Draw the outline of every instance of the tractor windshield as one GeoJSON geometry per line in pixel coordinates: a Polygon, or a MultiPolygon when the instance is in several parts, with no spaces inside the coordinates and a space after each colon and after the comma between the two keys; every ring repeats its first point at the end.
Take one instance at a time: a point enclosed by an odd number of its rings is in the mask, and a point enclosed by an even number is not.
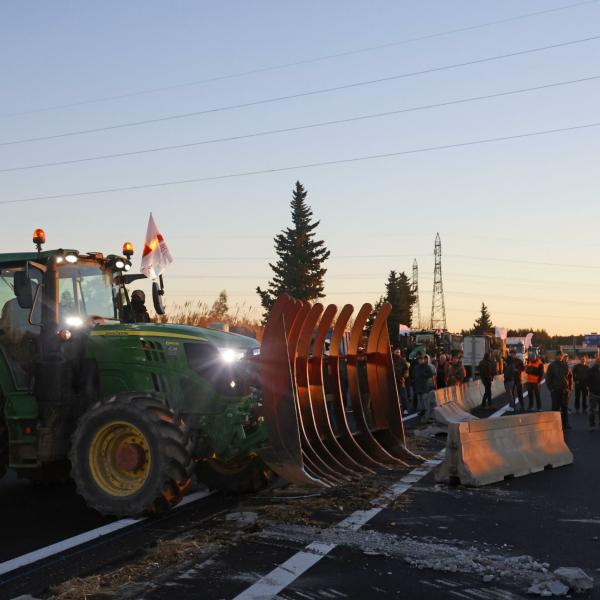
{"type": "Polygon", "coordinates": [[[62,323],[68,323],[69,319],[83,319],[94,316],[110,319],[116,318],[112,277],[110,271],[104,269],[98,263],[91,261],[80,261],[74,264],[65,264],[60,266],[58,270],[59,276],[59,318],[62,323]]]}

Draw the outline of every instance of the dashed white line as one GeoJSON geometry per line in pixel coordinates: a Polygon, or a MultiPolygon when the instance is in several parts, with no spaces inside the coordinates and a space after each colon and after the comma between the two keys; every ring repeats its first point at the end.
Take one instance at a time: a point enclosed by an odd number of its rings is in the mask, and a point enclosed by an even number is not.
{"type": "MultiPolygon", "coordinates": [[[[251,586],[236,596],[233,600],[267,600],[272,598],[292,583],[334,549],[338,544],[326,544],[318,542],[313,542],[257,581],[251,586]]],[[[442,450],[434,459],[427,461],[418,468],[413,470],[388,489],[379,499],[381,506],[367,510],[356,511],[338,523],[334,528],[349,529],[355,532],[379,513],[392,501],[396,499],[429,473],[432,469],[439,465],[446,450],[442,450]]]]}
{"type": "MultiPolygon", "coordinates": [[[[2,575],[60,553],[91,541],[97,539],[146,520],[146,518],[133,519],[131,518],[125,518],[92,530],[77,535],[1,563],[0,564],[0,575],[2,575]]],[[[211,495],[210,491],[200,491],[187,495],[173,510],[177,509],[190,503],[211,495]]]]}

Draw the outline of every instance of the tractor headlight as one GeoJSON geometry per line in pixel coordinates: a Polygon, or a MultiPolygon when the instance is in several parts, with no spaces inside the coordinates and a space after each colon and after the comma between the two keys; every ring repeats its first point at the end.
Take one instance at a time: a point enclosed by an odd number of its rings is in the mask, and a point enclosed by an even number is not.
{"type": "Polygon", "coordinates": [[[244,357],[244,351],[230,348],[220,348],[219,351],[221,358],[224,362],[228,364],[232,364],[240,360],[244,357]]]}
{"type": "Polygon", "coordinates": [[[70,327],[76,327],[74,328],[82,327],[84,323],[83,319],[79,316],[70,316],[65,318],[65,324],[70,327]]]}
{"type": "Polygon", "coordinates": [[[74,254],[66,254],[64,258],[67,263],[73,264],[77,262],[78,260],[78,256],[74,254]]]}
{"type": "Polygon", "coordinates": [[[115,265],[116,269],[120,270],[124,270],[126,265],[124,261],[120,259],[118,259],[115,261],[115,265]]]}

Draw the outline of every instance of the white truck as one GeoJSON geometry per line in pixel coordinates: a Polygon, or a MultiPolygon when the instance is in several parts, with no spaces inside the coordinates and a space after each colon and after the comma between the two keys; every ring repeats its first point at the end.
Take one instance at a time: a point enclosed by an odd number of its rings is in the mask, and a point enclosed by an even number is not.
{"type": "Polygon", "coordinates": [[[529,333],[526,337],[507,337],[506,342],[507,351],[510,352],[515,349],[517,357],[526,362],[529,350],[532,346],[533,333],[529,333]]]}
{"type": "Polygon", "coordinates": [[[467,371],[468,378],[475,378],[478,374],[478,366],[486,353],[492,354],[493,339],[491,335],[465,335],[463,339],[463,364],[467,371]]]}

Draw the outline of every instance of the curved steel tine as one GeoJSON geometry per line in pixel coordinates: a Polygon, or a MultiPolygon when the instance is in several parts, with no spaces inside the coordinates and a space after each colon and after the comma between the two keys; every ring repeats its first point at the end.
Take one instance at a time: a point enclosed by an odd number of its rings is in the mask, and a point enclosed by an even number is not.
{"type": "Polygon", "coordinates": [[[339,443],[333,430],[329,417],[323,377],[325,341],[337,312],[337,306],[329,305],[322,314],[312,341],[312,353],[307,359],[308,400],[316,434],[330,456],[334,459],[333,464],[337,471],[355,478],[366,471],[348,455],[339,443]]]}
{"type": "Polygon", "coordinates": [[[339,442],[349,455],[371,473],[378,469],[389,468],[384,464],[379,462],[368,453],[356,440],[347,418],[346,409],[346,397],[348,374],[345,357],[342,357],[341,347],[347,325],[354,310],[352,305],[346,304],[342,309],[336,320],[330,342],[327,375],[329,379],[329,385],[333,398],[333,409],[330,420],[334,417],[340,433],[339,442]],[[346,383],[344,386],[343,379],[346,383]]]}
{"type": "Polygon", "coordinates": [[[296,382],[298,397],[298,409],[300,425],[312,450],[318,455],[320,467],[325,466],[330,477],[336,480],[343,480],[348,481],[352,472],[344,467],[330,452],[319,435],[312,409],[308,376],[308,357],[316,326],[323,311],[323,305],[317,302],[311,308],[305,320],[298,339],[296,351],[296,382]]]}
{"type": "Polygon", "coordinates": [[[344,483],[344,478],[335,472],[319,454],[311,440],[308,425],[303,418],[302,407],[299,395],[299,389],[297,376],[298,372],[298,365],[297,358],[300,338],[309,317],[313,320],[314,314],[312,305],[307,302],[301,302],[301,306],[290,330],[288,338],[288,348],[292,373],[292,378],[295,394],[295,398],[301,444],[305,462],[311,465],[322,480],[330,484],[344,483]]]}
{"type": "Polygon", "coordinates": [[[406,444],[399,397],[393,367],[387,321],[393,307],[388,303],[384,303],[380,308],[370,333],[367,345],[367,368],[370,397],[370,408],[374,424],[373,434],[388,451],[401,459],[414,461],[417,457],[406,449],[406,444]]]}
{"type": "MultiPolygon", "coordinates": [[[[354,477],[367,473],[374,473],[371,469],[364,466],[347,452],[337,436],[334,427],[336,420],[335,410],[328,404],[325,385],[325,373],[329,371],[329,359],[331,355],[325,359],[324,355],[327,336],[331,329],[338,310],[336,305],[330,304],[326,308],[319,322],[313,344],[312,356],[308,360],[308,375],[311,404],[318,432],[324,443],[337,460],[345,466],[354,477]]],[[[339,390],[340,384],[338,380],[337,385],[339,390]]]]}
{"type": "Polygon", "coordinates": [[[287,325],[299,308],[298,304],[286,295],[282,295],[277,300],[271,310],[265,326],[261,348],[260,365],[260,375],[262,394],[262,413],[271,446],[258,451],[260,455],[268,466],[289,482],[314,485],[327,485],[304,467],[303,455],[299,430],[294,388],[288,352],[287,333],[287,325]]]}
{"type": "Polygon", "coordinates": [[[391,351],[391,347],[388,327],[383,327],[378,343],[378,354],[380,357],[383,373],[389,392],[391,416],[392,430],[395,436],[401,440],[402,444],[401,450],[402,454],[402,459],[408,462],[412,465],[425,460],[423,457],[409,450],[406,444],[406,437],[403,418],[402,417],[402,409],[391,351]]]}
{"type": "Polygon", "coordinates": [[[357,440],[368,452],[372,456],[382,463],[393,466],[404,465],[402,461],[384,448],[371,431],[362,398],[359,379],[358,350],[366,323],[373,309],[370,304],[363,304],[354,322],[351,332],[347,357],[348,377],[348,388],[354,417],[358,429],[357,440]]]}

